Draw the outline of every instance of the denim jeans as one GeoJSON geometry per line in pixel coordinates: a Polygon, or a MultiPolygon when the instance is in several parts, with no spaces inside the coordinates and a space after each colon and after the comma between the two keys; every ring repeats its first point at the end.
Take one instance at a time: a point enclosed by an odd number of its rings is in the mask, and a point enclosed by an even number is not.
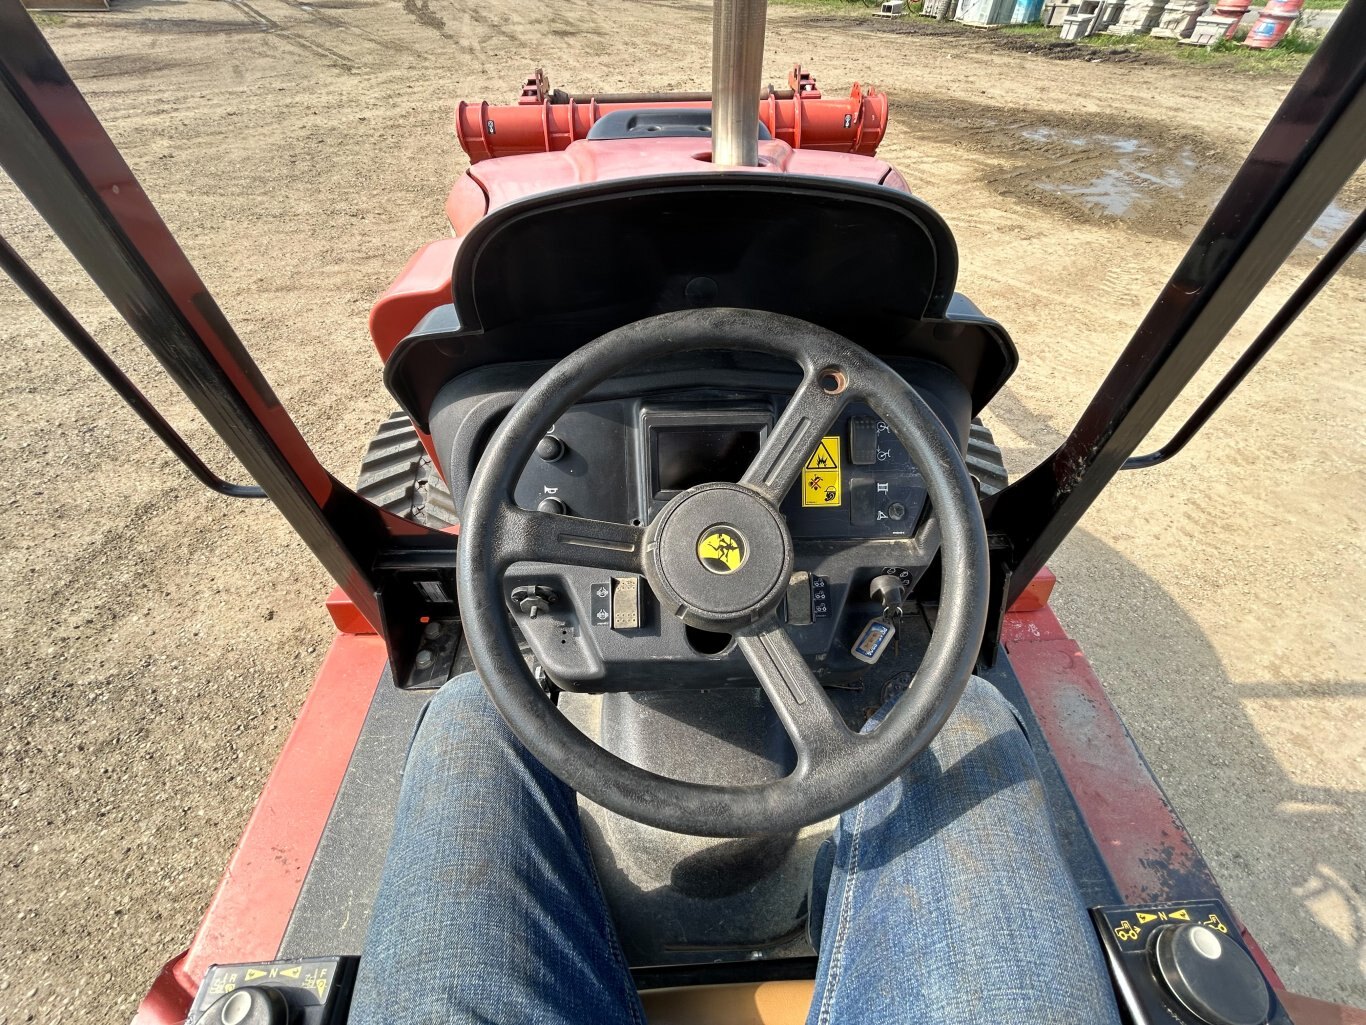
{"type": "MultiPolygon", "coordinates": [[[[821,926],[818,975],[808,1025],[969,1025],[1027,1022],[1031,1025],[1119,1025],[1115,1003],[1097,941],[1056,843],[1033,756],[1012,708],[991,685],[974,677],[945,729],[898,780],[840,816],[821,926]]],[[[582,836],[575,795],[522,747],[490,704],[472,673],[447,683],[429,705],[410,752],[393,837],[356,985],[352,1025],[638,1025],[645,1019],[582,836]]]]}

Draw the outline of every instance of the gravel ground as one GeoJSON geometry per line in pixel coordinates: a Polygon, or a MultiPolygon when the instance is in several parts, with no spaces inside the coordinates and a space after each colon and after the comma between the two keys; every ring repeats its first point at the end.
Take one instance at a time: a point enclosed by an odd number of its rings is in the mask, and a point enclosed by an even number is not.
{"type": "MultiPolygon", "coordinates": [[[[0,746],[8,806],[0,826],[0,1022],[126,1020],[160,964],[185,946],[307,689],[329,635],[323,574],[269,506],[223,501],[198,489],[5,280],[0,289],[0,648],[6,659],[0,746]]],[[[1058,614],[1082,643],[1232,899],[1292,989],[1366,1006],[1366,692],[1359,646],[1366,567],[1362,512],[1366,271],[1359,256],[1209,428],[1173,465],[1120,478],[1056,556],[1058,614]]],[[[368,305],[420,243],[444,234],[443,195],[464,165],[449,120],[458,98],[509,100],[534,66],[573,91],[706,88],[709,5],[689,2],[515,4],[509,0],[114,0],[114,11],[53,22],[47,34],[322,460],[345,477],[389,404],[364,327],[368,305]]],[[[815,8],[773,10],[765,64],[776,82],[800,59],[828,90],[875,80],[893,93],[892,125],[882,149],[958,234],[962,289],[1015,333],[1023,365],[987,415],[1015,473],[1027,468],[1065,433],[1182,253],[1211,202],[1286,90],[1290,80],[1131,54],[1016,51],[1006,39],[909,21],[888,25],[815,8]]],[[[233,475],[228,457],[6,181],[0,178],[0,228],[212,462],[233,475]]],[[[1331,226],[1366,199],[1359,180],[1235,334],[1245,342],[1295,285],[1331,226]]],[[[1153,441],[1161,441],[1237,350],[1218,353],[1153,441]]]]}

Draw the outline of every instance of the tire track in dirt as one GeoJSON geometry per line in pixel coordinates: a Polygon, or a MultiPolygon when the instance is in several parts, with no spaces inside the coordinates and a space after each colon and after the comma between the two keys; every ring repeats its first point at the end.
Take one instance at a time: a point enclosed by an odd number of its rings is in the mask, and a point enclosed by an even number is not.
{"type": "Polygon", "coordinates": [[[432,11],[430,0],[403,0],[403,9],[418,24],[435,32],[444,39],[449,40],[454,39],[446,29],[446,23],[444,18],[432,11]]]}
{"type": "Polygon", "coordinates": [[[262,31],[282,40],[320,59],[325,63],[329,63],[348,71],[359,71],[360,65],[351,58],[332,48],[297,35],[282,27],[278,22],[261,12],[246,0],[224,0],[247,18],[260,26],[262,31]]]}
{"type": "Polygon", "coordinates": [[[306,15],[313,20],[340,31],[357,37],[381,49],[397,53],[416,55],[418,51],[411,47],[383,37],[353,25],[341,18],[315,6],[298,0],[279,0],[290,7],[306,15]]]}

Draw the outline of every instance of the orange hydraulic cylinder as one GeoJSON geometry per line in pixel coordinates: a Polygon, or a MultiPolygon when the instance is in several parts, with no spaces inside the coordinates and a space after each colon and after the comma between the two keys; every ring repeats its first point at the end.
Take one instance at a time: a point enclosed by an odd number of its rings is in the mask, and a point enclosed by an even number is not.
{"type": "MultiPolygon", "coordinates": [[[[572,142],[586,137],[593,124],[603,115],[622,109],[662,108],[666,109],[709,108],[709,101],[630,103],[601,103],[591,99],[511,105],[459,102],[456,113],[456,130],[461,146],[473,164],[488,158],[563,150],[572,142]]],[[[785,98],[770,94],[759,99],[759,117],[774,138],[799,149],[874,155],[885,131],[888,113],[887,95],[872,88],[866,94],[856,83],[847,98],[803,98],[799,91],[785,98]]]]}

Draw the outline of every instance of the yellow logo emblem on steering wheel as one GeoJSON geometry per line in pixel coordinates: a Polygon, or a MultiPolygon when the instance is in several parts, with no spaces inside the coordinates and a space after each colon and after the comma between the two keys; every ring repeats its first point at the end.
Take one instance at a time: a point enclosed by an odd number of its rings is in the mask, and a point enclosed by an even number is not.
{"type": "Polygon", "coordinates": [[[732,528],[719,526],[709,529],[697,543],[697,556],[704,567],[717,574],[728,574],[738,570],[745,560],[746,551],[743,537],[732,528]]]}

